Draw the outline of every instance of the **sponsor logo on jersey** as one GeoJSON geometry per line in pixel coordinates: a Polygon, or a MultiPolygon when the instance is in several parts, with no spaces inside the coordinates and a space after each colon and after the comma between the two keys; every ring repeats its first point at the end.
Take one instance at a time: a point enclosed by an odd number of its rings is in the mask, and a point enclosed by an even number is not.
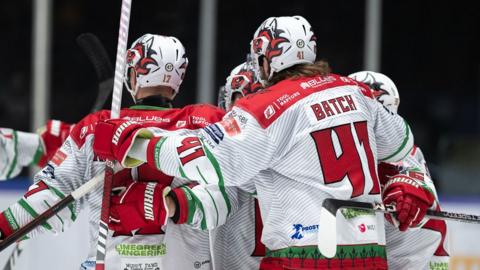
{"type": "Polygon", "coordinates": [[[133,117],[128,116],[123,118],[123,119],[130,120],[136,122],[153,122],[166,123],[170,123],[172,119],[168,118],[164,118],[159,116],[137,116],[133,117]]]}
{"type": "Polygon", "coordinates": [[[365,225],[367,224],[362,223],[361,224],[357,226],[358,230],[362,233],[368,232],[367,231],[367,230],[370,231],[375,231],[375,225],[373,224],[365,225]]]}
{"type": "Polygon", "coordinates": [[[67,157],[67,153],[66,155],[61,149],[57,151],[53,157],[52,156],[51,162],[57,166],[60,166],[67,157]]]}
{"type": "Polygon", "coordinates": [[[96,265],[96,262],[94,261],[88,260],[84,262],[81,265],[81,269],[83,270],[87,270],[94,269],[96,265]]]}
{"type": "Polygon", "coordinates": [[[153,204],[155,189],[157,183],[151,182],[149,182],[146,187],[144,194],[144,213],[145,219],[154,221],[154,218],[153,204]]]}
{"type": "Polygon", "coordinates": [[[205,131],[213,141],[217,144],[219,144],[221,140],[222,141],[224,137],[224,133],[221,130],[217,124],[212,124],[214,125],[210,125],[204,128],[205,131]]]}
{"type": "Polygon", "coordinates": [[[136,122],[132,121],[128,121],[123,123],[117,128],[117,129],[114,134],[113,139],[112,137],[112,142],[114,145],[118,145],[118,144],[120,137],[125,130],[125,129],[136,122]]]}
{"type": "Polygon", "coordinates": [[[324,77],[316,77],[308,81],[300,83],[300,87],[305,90],[305,89],[318,87],[323,85],[329,83],[336,81],[336,79],[332,76],[326,76],[324,77]]]}
{"type": "Polygon", "coordinates": [[[354,99],[351,95],[347,95],[333,98],[309,105],[310,109],[312,110],[315,117],[317,121],[323,120],[323,119],[351,112],[357,110],[357,106],[354,99]]]}
{"type": "Polygon", "coordinates": [[[166,246],[163,242],[162,244],[155,245],[141,244],[120,244],[115,246],[115,249],[120,256],[144,257],[152,257],[164,255],[167,253],[166,246]]]}
{"type": "Polygon", "coordinates": [[[231,137],[235,136],[241,133],[241,130],[235,118],[231,117],[229,117],[223,120],[224,121],[219,122],[219,125],[222,126],[226,133],[231,137]]]}
{"type": "Polygon", "coordinates": [[[289,235],[292,240],[299,240],[303,238],[304,238],[305,234],[314,234],[318,233],[319,224],[305,226],[301,224],[293,224],[293,230],[294,230],[293,234],[289,235]]]}
{"type": "Polygon", "coordinates": [[[266,119],[270,119],[275,113],[275,107],[274,109],[273,105],[270,105],[265,109],[264,114],[264,115],[266,119]]]}
{"type": "Polygon", "coordinates": [[[206,260],[201,262],[199,261],[195,261],[193,265],[195,269],[200,269],[203,265],[210,264],[210,260],[206,260]]]}
{"type": "Polygon", "coordinates": [[[239,122],[240,126],[243,128],[248,122],[248,118],[244,116],[245,115],[239,113],[235,110],[233,110],[229,112],[229,114],[230,116],[236,118],[239,122]]]}
{"type": "Polygon", "coordinates": [[[288,103],[292,102],[294,99],[300,96],[300,92],[295,92],[289,95],[287,94],[283,95],[276,100],[276,104],[278,104],[280,106],[284,106],[288,105],[288,103]]]}
{"type": "Polygon", "coordinates": [[[124,263],[121,268],[123,270],[160,270],[159,263],[148,263],[144,262],[146,263],[124,263]]]}
{"type": "Polygon", "coordinates": [[[176,126],[176,128],[181,128],[186,126],[186,121],[184,120],[179,120],[181,121],[177,121],[176,126]]]}
{"type": "Polygon", "coordinates": [[[192,120],[192,123],[195,125],[207,126],[211,124],[210,122],[206,120],[206,118],[198,116],[191,116],[192,120]]]}

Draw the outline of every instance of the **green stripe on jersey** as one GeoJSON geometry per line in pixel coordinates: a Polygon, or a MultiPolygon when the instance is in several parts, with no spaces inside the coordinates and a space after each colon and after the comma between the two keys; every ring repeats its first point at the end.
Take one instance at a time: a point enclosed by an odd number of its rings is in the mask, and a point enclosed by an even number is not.
{"type": "Polygon", "coordinates": [[[6,219],[9,224],[10,228],[14,231],[18,230],[20,227],[13,214],[10,208],[9,208],[3,213],[6,219]]]}
{"type": "MultiPolygon", "coordinates": [[[[34,218],[38,217],[39,215],[29,204],[26,200],[22,198],[18,202],[22,208],[34,218]]],[[[51,225],[46,222],[41,225],[48,230],[52,230],[52,229],[51,225]]]]}
{"type": "MultiPolygon", "coordinates": [[[[400,153],[406,146],[410,138],[410,130],[409,126],[405,120],[404,119],[405,129],[405,137],[401,145],[400,146],[394,153],[387,157],[381,160],[388,160],[393,157],[400,153]]],[[[410,153],[411,148],[408,152],[407,150],[407,154],[410,153]]],[[[400,160],[404,158],[403,156],[402,158],[398,160],[400,160]]]]}
{"type": "Polygon", "coordinates": [[[156,144],[154,150],[154,159],[155,165],[158,170],[161,170],[160,165],[160,152],[161,148],[166,140],[167,138],[168,137],[163,137],[159,139],[159,140],[156,144]]]}
{"type": "MultiPolygon", "coordinates": [[[[70,217],[72,221],[75,221],[77,217],[74,210],[75,206],[75,202],[72,202],[67,206],[71,213],[71,217],[70,217]]],[[[52,186],[48,185],[49,189],[54,193],[61,199],[65,198],[65,194],[63,193],[59,190],[52,186]]]]}
{"type": "Polygon", "coordinates": [[[31,165],[38,165],[38,164],[44,153],[45,152],[43,148],[43,145],[40,138],[39,141],[37,149],[32,160],[31,165]]]}
{"type": "Polygon", "coordinates": [[[231,204],[225,189],[224,182],[224,180],[219,163],[218,162],[214,156],[209,150],[208,148],[204,146],[203,140],[201,140],[202,142],[202,146],[207,157],[213,166],[215,170],[219,180],[218,186],[226,203],[228,211],[228,215],[230,215],[231,209],[231,204]]]}
{"type": "Polygon", "coordinates": [[[185,194],[185,195],[187,199],[188,208],[188,212],[187,223],[190,224],[193,222],[193,219],[196,208],[197,203],[196,202],[194,199],[194,195],[192,195],[192,191],[189,188],[185,187],[181,187],[181,188],[185,194]]]}

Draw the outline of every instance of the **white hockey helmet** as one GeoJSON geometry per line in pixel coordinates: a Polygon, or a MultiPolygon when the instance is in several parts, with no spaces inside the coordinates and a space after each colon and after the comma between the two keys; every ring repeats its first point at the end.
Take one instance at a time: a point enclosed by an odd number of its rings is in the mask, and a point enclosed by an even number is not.
{"type": "Polygon", "coordinates": [[[349,75],[348,77],[360,82],[367,84],[371,88],[376,99],[392,112],[397,113],[400,101],[399,93],[396,86],[392,80],[384,74],[376,72],[370,71],[361,71],[349,75]]]}
{"type": "Polygon", "coordinates": [[[171,87],[177,94],[185,75],[188,64],[188,59],[186,56],[185,49],[181,42],[176,37],[149,34],[145,34],[134,42],[126,54],[126,65],[124,79],[124,83],[134,99],[138,89],[142,87],[165,86],[171,87]],[[130,72],[132,68],[135,72],[136,76],[136,84],[135,89],[131,89],[130,80],[130,72]]]}
{"type": "Polygon", "coordinates": [[[225,100],[224,102],[226,110],[229,110],[233,106],[232,101],[233,101],[234,93],[239,93],[242,97],[256,92],[264,88],[257,79],[256,75],[253,68],[249,62],[246,62],[239,65],[232,70],[229,76],[226,80],[224,96],[225,100]]]}
{"type": "Polygon", "coordinates": [[[267,80],[271,79],[274,74],[297,64],[308,63],[314,63],[316,56],[316,38],[312,30],[310,23],[304,18],[300,16],[288,16],[284,17],[271,17],[264,21],[256,31],[251,42],[251,52],[258,78],[261,79],[262,84],[266,84],[259,72],[260,64],[259,60],[263,57],[270,65],[270,70],[267,80]]]}

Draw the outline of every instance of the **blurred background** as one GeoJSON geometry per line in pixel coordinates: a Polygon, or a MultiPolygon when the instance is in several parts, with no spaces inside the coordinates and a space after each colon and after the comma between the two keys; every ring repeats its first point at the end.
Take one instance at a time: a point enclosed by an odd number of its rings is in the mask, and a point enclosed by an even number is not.
{"type": "MultiPolygon", "coordinates": [[[[151,1],[133,1],[129,35],[129,44],[144,33],[152,33],[177,36],[185,45],[190,63],[184,82],[174,104],[180,106],[199,102],[216,103],[217,91],[233,68],[245,60],[250,40],[259,24],[269,16],[302,15],[311,23],[318,38],[318,58],[327,59],[335,73],[345,75],[365,69],[379,71],[392,78],[400,92],[401,100],[399,112],[411,125],[417,144],[423,150],[440,194],[447,208],[473,211],[479,214],[480,194],[480,21],[478,1],[393,1],[371,0],[303,1],[255,0],[234,1],[202,0],[151,1]]],[[[52,118],[74,123],[88,113],[96,97],[98,81],[91,65],[74,40],[80,33],[91,32],[98,36],[106,48],[112,61],[115,61],[121,0],[56,0],[17,0],[4,2],[0,12],[1,49],[4,61],[0,68],[0,126],[26,131],[34,130],[52,118]]],[[[480,270],[480,245],[457,248],[459,258],[475,256],[480,270]]],[[[124,107],[132,103],[129,95],[124,91],[124,107]]],[[[16,184],[2,183],[1,189],[16,184]]],[[[467,231],[475,229],[467,226],[467,231]]]]}

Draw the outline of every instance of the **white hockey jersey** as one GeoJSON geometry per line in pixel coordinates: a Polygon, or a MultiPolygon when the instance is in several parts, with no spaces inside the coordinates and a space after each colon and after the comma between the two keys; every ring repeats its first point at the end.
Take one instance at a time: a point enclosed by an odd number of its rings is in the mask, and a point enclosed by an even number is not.
{"type": "Polygon", "coordinates": [[[226,119],[204,129],[198,137],[168,136],[161,139],[156,146],[147,153],[149,163],[165,173],[198,181],[200,185],[187,192],[187,207],[179,210],[189,211],[187,222],[204,229],[212,228],[224,223],[233,209],[226,188],[230,186],[243,187],[253,180],[259,201],[263,223],[262,242],[267,246],[267,257],[288,259],[290,265],[307,268],[328,267],[332,269],[338,268],[346,263],[357,266],[386,268],[385,241],[383,216],[368,213],[340,216],[338,225],[342,234],[338,236],[339,245],[336,258],[327,260],[312,246],[316,245],[320,210],[323,199],[330,197],[380,203],[380,188],[376,172],[376,160],[395,161],[403,159],[413,147],[413,136],[407,124],[400,116],[391,114],[372,98],[370,90],[349,78],[332,75],[283,81],[269,88],[240,100],[226,119]],[[269,174],[269,178],[255,178],[262,170],[269,174]]]}
{"type": "MultiPolygon", "coordinates": [[[[427,219],[417,228],[410,229],[405,232],[401,232],[391,224],[387,222],[386,227],[387,254],[389,269],[393,270],[410,269],[437,270],[448,269],[449,265],[449,251],[447,239],[447,225],[445,221],[439,220],[430,220],[427,219]]],[[[386,165],[382,162],[379,166],[379,174],[381,182],[383,177],[393,176],[391,174],[406,173],[422,181],[424,181],[434,194],[437,201],[433,207],[438,210],[440,210],[437,193],[429,172],[424,156],[420,148],[415,146],[406,158],[400,162],[394,163],[386,165]],[[394,165],[392,172],[386,172],[385,167],[390,165],[394,165]]]]}
{"type": "MultiPolygon", "coordinates": [[[[152,270],[165,269],[194,270],[201,269],[206,270],[211,269],[211,262],[208,232],[196,230],[186,225],[178,225],[171,222],[164,227],[165,233],[159,228],[138,231],[135,235],[128,235],[110,234],[107,241],[106,270],[152,270]]],[[[110,118],[110,111],[100,111],[88,116],[78,123],[55,156],[42,171],[35,176],[36,182],[41,180],[65,194],[70,193],[104,169],[105,163],[97,158],[92,149],[95,125],[99,121],[110,118]]],[[[137,106],[133,109],[123,109],[120,117],[141,122],[154,122],[158,125],[168,130],[174,130],[180,134],[189,134],[193,130],[201,128],[221,119],[225,112],[209,105],[194,105],[179,109],[166,109],[149,106],[137,106]]],[[[81,269],[94,269],[99,220],[102,196],[102,186],[75,202],[75,212],[78,213],[83,207],[88,205],[90,209],[90,237],[91,247],[89,253],[89,259],[82,264],[81,269]]],[[[131,179],[139,181],[155,181],[175,187],[188,183],[185,179],[168,176],[146,166],[142,166],[131,170],[123,170],[114,175],[114,185],[124,180],[131,179]]],[[[21,226],[31,220],[32,216],[17,203],[11,206],[10,210],[17,223],[21,226]]],[[[39,229],[32,232],[29,236],[32,237],[44,231],[39,229]]]]}

